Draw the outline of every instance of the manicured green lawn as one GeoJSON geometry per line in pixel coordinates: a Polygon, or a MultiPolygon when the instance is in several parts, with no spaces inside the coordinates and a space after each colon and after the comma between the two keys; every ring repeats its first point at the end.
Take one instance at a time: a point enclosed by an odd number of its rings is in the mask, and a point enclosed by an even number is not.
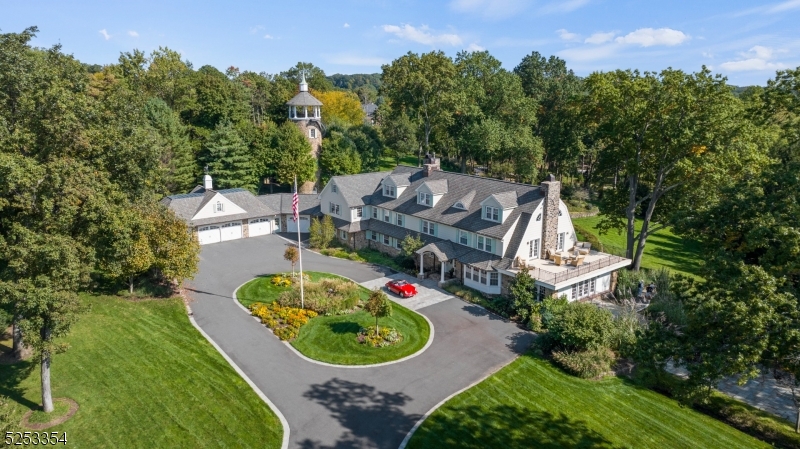
{"type": "MultiPolygon", "coordinates": [[[[282,429],[279,419],[222,357],[190,324],[180,299],[131,301],[113,297],[83,296],[82,300],[91,306],[91,311],[82,316],[67,339],[71,347],[67,352],[55,356],[52,365],[52,381],[54,397],[70,397],[79,404],[79,411],[68,421],[47,431],[67,432],[69,446],[79,448],[122,447],[131,448],[178,447],[281,447],[282,429]]],[[[25,411],[39,406],[40,397],[38,365],[27,361],[13,365],[0,365],[0,395],[9,396],[17,405],[18,419],[25,411]]]]}
{"type": "MultiPolygon", "coordinates": [[[[269,303],[273,302],[282,292],[290,289],[290,287],[277,287],[270,282],[274,274],[260,276],[253,280],[243,285],[237,290],[236,295],[239,302],[246,307],[256,302],[269,303]]],[[[312,271],[304,271],[313,281],[317,281],[324,277],[340,277],[327,273],[323,273],[312,271]]]]}
{"type": "MultiPolygon", "coordinates": [[[[654,269],[663,267],[696,278],[701,265],[702,252],[698,242],[682,238],[674,234],[668,229],[663,229],[648,237],[642,258],[642,267],[654,269]]],[[[597,225],[602,217],[596,215],[595,217],[579,218],[573,219],[573,223],[590,231],[605,245],[610,245],[619,251],[624,251],[626,244],[626,238],[624,234],[611,231],[603,235],[598,234],[597,225]]],[[[641,220],[637,220],[636,225],[637,233],[641,228],[641,220]]]]}
{"type": "MultiPolygon", "coordinates": [[[[379,322],[380,326],[395,327],[403,336],[403,341],[388,347],[374,348],[357,342],[357,335],[360,329],[375,324],[375,320],[368,312],[361,310],[346,315],[320,316],[311,319],[300,330],[298,338],[291,342],[292,346],[307,357],[327,363],[347,365],[360,365],[380,363],[399,359],[415,353],[427,343],[430,335],[429,323],[420,315],[398,304],[393,302],[393,317],[382,318],[379,322]]],[[[281,292],[289,289],[289,287],[277,288],[270,284],[271,275],[255,278],[237,291],[237,298],[245,307],[254,302],[272,303],[281,292]]],[[[308,272],[314,281],[324,277],[339,277],[330,273],[308,272]]],[[[360,286],[360,295],[363,301],[369,297],[369,290],[360,286]]]]}
{"type": "MultiPolygon", "coordinates": [[[[380,171],[391,171],[398,165],[397,161],[394,156],[383,156],[381,159],[380,165],[378,169],[380,171]]],[[[411,155],[409,156],[404,156],[400,158],[399,164],[413,166],[418,166],[418,157],[415,155],[411,155]]]]}
{"type": "Polygon", "coordinates": [[[679,404],[673,400],[647,389],[634,386],[616,377],[600,381],[587,381],[565,374],[546,361],[531,355],[524,355],[483,382],[450,400],[430,416],[412,437],[408,448],[618,448],[756,448],[768,445],[721,422],[679,404]]]}

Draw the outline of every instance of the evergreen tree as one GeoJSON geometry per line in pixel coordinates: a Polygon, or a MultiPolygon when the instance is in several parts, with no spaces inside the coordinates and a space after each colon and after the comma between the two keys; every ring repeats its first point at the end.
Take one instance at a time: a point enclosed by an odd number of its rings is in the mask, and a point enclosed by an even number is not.
{"type": "Polygon", "coordinates": [[[248,151],[248,147],[233,127],[230,122],[224,122],[218,125],[205,144],[203,152],[202,163],[208,166],[210,172],[215,178],[216,187],[220,189],[231,188],[246,188],[254,191],[256,178],[251,157],[248,151]]]}
{"type": "Polygon", "coordinates": [[[278,183],[292,185],[296,176],[299,185],[307,181],[315,181],[316,162],[311,153],[311,146],[305,137],[292,122],[284,122],[275,134],[273,140],[273,146],[276,150],[277,158],[274,162],[276,179],[278,183]]]}
{"type": "Polygon", "coordinates": [[[166,150],[162,162],[166,167],[166,186],[168,191],[174,193],[184,193],[192,188],[197,183],[198,175],[198,169],[185,126],[181,123],[179,118],[162,99],[151,98],[145,106],[145,110],[150,123],[158,132],[166,144],[166,150]]]}
{"type": "Polygon", "coordinates": [[[330,135],[323,140],[319,162],[321,173],[321,182],[324,186],[332,176],[352,174],[360,173],[362,168],[361,157],[356,149],[355,144],[342,133],[338,131],[331,131],[330,135]]]}

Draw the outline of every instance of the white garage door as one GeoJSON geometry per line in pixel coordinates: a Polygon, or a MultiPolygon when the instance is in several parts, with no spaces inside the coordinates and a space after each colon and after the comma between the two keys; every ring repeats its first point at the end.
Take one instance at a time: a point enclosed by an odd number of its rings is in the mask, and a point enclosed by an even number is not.
{"type": "Polygon", "coordinates": [[[249,219],[249,236],[251,237],[269,234],[273,231],[271,229],[272,225],[272,219],[268,218],[249,219]]]}
{"type": "Polygon", "coordinates": [[[227,223],[221,226],[221,240],[224,241],[238,239],[242,238],[242,227],[241,222],[233,222],[231,223],[227,223]]]}
{"type": "MultiPolygon", "coordinates": [[[[299,216],[300,232],[305,233],[309,232],[310,220],[309,216],[299,216]]],[[[297,232],[297,221],[296,223],[290,215],[287,219],[287,232],[297,232]]]]}
{"type": "Polygon", "coordinates": [[[198,236],[199,244],[202,245],[219,242],[221,241],[221,237],[220,230],[219,226],[206,226],[198,228],[198,236]]]}

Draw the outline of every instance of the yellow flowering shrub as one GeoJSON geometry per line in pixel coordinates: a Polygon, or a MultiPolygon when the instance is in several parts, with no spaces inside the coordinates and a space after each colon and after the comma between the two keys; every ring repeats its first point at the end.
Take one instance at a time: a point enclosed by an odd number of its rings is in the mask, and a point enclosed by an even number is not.
{"type": "Polygon", "coordinates": [[[270,328],[281,340],[290,340],[297,337],[300,327],[308,322],[309,319],[317,316],[318,314],[311,310],[289,307],[282,307],[278,303],[274,302],[270,304],[258,303],[251,304],[249,308],[251,315],[258,317],[263,324],[270,328]]]}

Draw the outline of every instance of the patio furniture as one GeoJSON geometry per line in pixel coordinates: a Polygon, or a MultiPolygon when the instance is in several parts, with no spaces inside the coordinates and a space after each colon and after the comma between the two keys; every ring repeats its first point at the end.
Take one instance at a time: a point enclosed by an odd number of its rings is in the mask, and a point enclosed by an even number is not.
{"type": "Polygon", "coordinates": [[[555,252],[553,252],[550,248],[546,248],[548,249],[545,249],[545,258],[550,260],[553,261],[554,261],[555,252]]]}
{"type": "Polygon", "coordinates": [[[558,254],[554,254],[553,259],[552,259],[557,266],[561,266],[563,262],[562,257],[562,256],[558,254]]]}
{"type": "Polygon", "coordinates": [[[587,255],[588,255],[591,249],[591,243],[589,242],[576,242],[574,248],[573,246],[573,250],[577,250],[580,254],[587,255]]]}
{"type": "Polygon", "coordinates": [[[581,255],[576,258],[572,259],[570,262],[571,265],[576,267],[580,266],[583,262],[585,258],[585,255],[581,255]]]}

